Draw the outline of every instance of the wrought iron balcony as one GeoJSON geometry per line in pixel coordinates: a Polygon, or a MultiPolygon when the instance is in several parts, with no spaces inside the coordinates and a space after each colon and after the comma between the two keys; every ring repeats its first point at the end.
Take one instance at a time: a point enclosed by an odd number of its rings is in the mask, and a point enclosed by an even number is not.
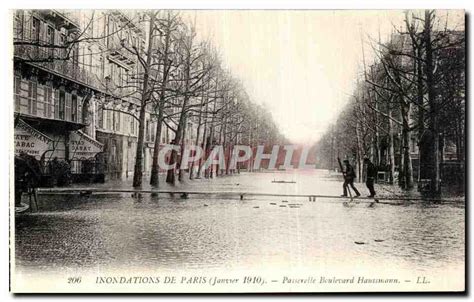
{"type": "Polygon", "coordinates": [[[105,90],[105,84],[101,82],[96,75],[81,67],[71,59],[66,58],[62,59],[59,52],[63,49],[58,49],[29,45],[15,45],[14,54],[21,62],[24,62],[45,70],[49,71],[68,79],[90,87],[101,92],[105,90]]]}
{"type": "Polygon", "coordinates": [[[65,10],[53,9],[55,10],[40,10],[34,11],[39,14],[44,18],[52,22],[60,27],[63,27],[69,30],[74,30],[80,28],[80,24],[79,19],[73,11],[65,10]]]}

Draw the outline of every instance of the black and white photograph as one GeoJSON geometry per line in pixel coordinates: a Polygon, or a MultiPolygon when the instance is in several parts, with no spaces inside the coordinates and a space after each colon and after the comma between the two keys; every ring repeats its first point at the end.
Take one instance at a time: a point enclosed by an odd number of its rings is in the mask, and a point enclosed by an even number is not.
{"type": "Polygon", "coordinates": [[[151,9],[95,9],[17,8],[9,11],[11,38],[4,47],[11,48],[9,74],[11,93],[6,100],[12,133],[6,142],[10,160],[9,193],[10,289],[12,293],[447,293],[466,292],[466,209],[467,173],[466,10],[457,9],[403,9],[351,10],[329,9],[171,9],[158,7],[151,9]]]}

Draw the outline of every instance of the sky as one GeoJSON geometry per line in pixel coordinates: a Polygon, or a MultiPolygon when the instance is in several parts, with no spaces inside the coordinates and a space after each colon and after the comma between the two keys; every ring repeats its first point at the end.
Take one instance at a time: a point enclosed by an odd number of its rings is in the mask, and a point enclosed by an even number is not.
{"type": "MultiPolygon", "coordinates": [[[[224,66],[229,69],[234,76],[240,79],[254,102],[263,103],[269,108],[281,132],[294,143],[311,143],[317,141],[342,109],[353,91],[359,74],[363,72],[362,55],[364,49],[365,61],[368,65],[375,58],[371,44],[372,39],[378,40],[379,32],[382,41],[387,40],[395,27],[399,28],[403,26],[404,12],[399,10],[372,11],[330,10],[283,10],[201,10],[185,12],[190,18],[195,20],[197,33],[204,39],[209,39],[220,52],[224,66]]],[[[463,12],[449,12],[449,19],[454,24],[458,24],[463,12]]],[[[446,15],[444,10],[440,15],[446,15]]]]}

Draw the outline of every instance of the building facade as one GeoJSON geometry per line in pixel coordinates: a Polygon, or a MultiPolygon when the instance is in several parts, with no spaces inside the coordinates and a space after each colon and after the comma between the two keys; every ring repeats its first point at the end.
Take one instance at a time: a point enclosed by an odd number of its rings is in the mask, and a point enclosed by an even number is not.
{"type": "MultiPolygon", "coordinates": [[[[142,50],[146,43],[138,14],[125,11],[93,11],[27,10],[17,10],[14,14],[14,76],[15,154],[26,153],[41,161],[46,174],[51,173],[48,169],[53,161],[65,163],[70,166],[71,174],[102,174],[104,178],[126,178],[133,174],[138,128],[137,113],[139,109],[139,102],[136,93],[136,86],[130,84],[140,71],[140,66],[132,54],[124,49],[124,45],[142,50]]],[[[153,147],[155,123],[151,120],[151,115],[147,112],[146,125],[146,146],[153,147]]],[[[145,161],[149,161],[153,150],[145,150],[145,161]]],[[[146,171],[150,169],[149,164],[145,162],[146,171]]]]}

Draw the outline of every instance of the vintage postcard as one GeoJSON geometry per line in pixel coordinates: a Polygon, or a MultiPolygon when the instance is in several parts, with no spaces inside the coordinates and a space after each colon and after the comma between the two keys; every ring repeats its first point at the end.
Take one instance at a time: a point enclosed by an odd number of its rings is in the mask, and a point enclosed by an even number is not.
{"type": "Polygon", "coordinates": [[[459,10],[187,10],[135,9],[71,10],[52,9],[19,9],[11,11],[12,49],[12,110],[10,230],[10,268],[11,292],[18,293],[230,293],[465,292],[466,224],[466,58],[465,11],[459,10]]]}

